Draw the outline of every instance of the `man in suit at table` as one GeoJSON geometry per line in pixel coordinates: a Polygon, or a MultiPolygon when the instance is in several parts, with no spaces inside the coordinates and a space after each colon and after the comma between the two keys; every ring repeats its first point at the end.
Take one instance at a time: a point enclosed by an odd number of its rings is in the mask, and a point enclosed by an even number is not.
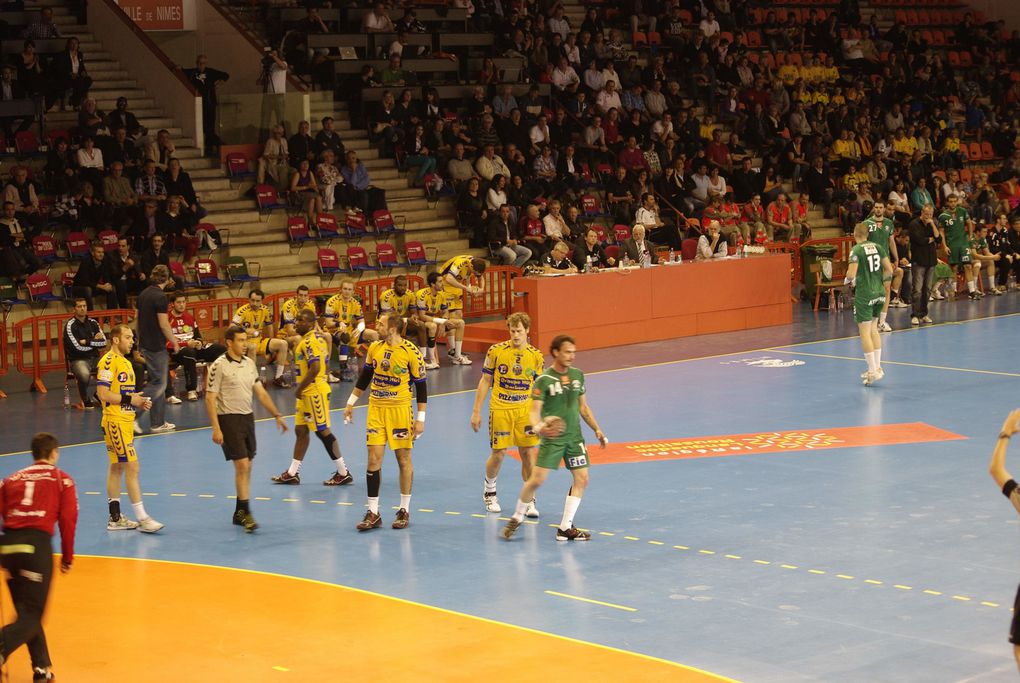
{"type": "Polygon", "coordinates": [[[653,265],[658,263],[658,258],[656,254],[656,245],[645,239],[646,230],[643,225],[638,224],[633,227],[631,238],[624,240],[623,245],[624,252],[629,260],[636,264],[640,264],[646,252],[650,257],[650,261],[653,265]]]}

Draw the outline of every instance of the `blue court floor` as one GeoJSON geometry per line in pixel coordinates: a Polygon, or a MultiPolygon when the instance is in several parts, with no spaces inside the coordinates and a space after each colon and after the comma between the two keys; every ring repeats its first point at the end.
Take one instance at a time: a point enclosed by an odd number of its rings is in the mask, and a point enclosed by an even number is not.
{"type": "MultiPolygon", "coordinates": [[[[723,343],[704,349],[703,357],[587,374],[588,399],[607,436],[615,443],[793,431],[809,433],[864,426],[924,423],[964,439],[604,464],[593,446],[591,484],[575,520],[595,535],[589,544],[556,544],[551,524],[558,523],[569,478],[556,472],[537,496],[542,517],[508,543],[497,535],[503,522],[484,512],[481,497],[487,438],[469,429],[473,390],[448,391],[430,398],[427,431],[414,449],[415,477],[410,529],[402,532],[384,529],[359,535],[353,527],[364,512],[364,406],[356,410],[354,425],[343,425],[340,411],[351,385],[333,385],[334,427],[356,483],[338,490],[322,486],[331,464],[314,439],[298,487],[273,486],[268,479],[289,463],[293,435],[278,435],[270,421],[258,423],[259,452],[253,473],[253,511],[263,528],[250,536],[231,525],[233,474],[205,428],[137,439],[146,507],[168,527],[157,536],[105,532],[105,450],[100,442],[63,448],[61,465],[77,479],[82,497],[78,553],[174,560],[262,570],[345,585],[671,660],[743,681],[1009,681],[1017,678],[1007,633],[1017,581],[1017,516],[987,474],[988,460],[1002,417],[1020,402],[1020,375],[1015,348],[1020,332],[1020,315],[1012,314],[883,335],[885,380],[867,389],[857,377],[865,368],[856,338],[796,343],[730,353],[723,343]]],[[[517,462],[507,459],[498,486],[504,509],[511,508],[520,482],[517,462]]],[[[382,507],[398,503],[396,463],[389,454],[383,468],[382,507]]],[[[50,419],[85,424],[83,441],[100,439],[97,415],[61,412],[50,419]]],[[[460,376],[461,387],[473,385],[481,365],[477,362],[460,376]]],[[[26,455],[0,459],[5,474],[27,461],[26,455]]],[[[279,406],[293,413],[291,393],[274,392],[279,406]]],[[[59,390],[51,390],[45,411],[59,410],[59,390]]],[[[184,406],[198,424],[198,406],[184,406]]],[[[1020,474],[1020,452],[1010,464],[1020,474]]]]}

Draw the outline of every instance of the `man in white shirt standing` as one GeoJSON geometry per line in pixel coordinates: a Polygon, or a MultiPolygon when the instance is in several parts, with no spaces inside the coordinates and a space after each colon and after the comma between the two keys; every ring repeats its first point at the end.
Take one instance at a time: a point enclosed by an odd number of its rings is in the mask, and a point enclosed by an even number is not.
{"type": "Polygon", "coordinates": [[[263,72],[260,80],[263,84],[264,92],[262,101],[261,126],[264,135],[263,140],[267,138],[271,124],[275,122],[280,126],[284,125],[285,100],[288,66],[276,50],[269,50],[263,58],[263,72]]]}
{"type": "Polygon", "coordinates": [[[376,3],[371,11],[364,15],[362,24],[363,28],[366,33],[396,33],[395,28],[392,21],[388,15],[384,3],[376,3]]]}

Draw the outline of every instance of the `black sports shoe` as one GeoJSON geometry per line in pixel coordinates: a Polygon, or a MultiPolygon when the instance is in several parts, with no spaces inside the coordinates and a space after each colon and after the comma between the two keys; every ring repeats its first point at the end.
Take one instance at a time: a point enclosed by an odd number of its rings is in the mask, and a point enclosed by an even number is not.
{"type": "Polygon", "coordinates": [[[557,529],[556,538],[557,541],[571,541],[575,540],[580,541],[587,541],[591,539],[591,535],[589,532],[580,530],[573,526],[572,526],[567,530],[557,529]]]}
{"type": "Polygon", "coordinates": [[[290,475],[288,471],[283,471],[280,475],[272,476],[270,480],[274,483],[292,485],[300,485],[300,474],[290,475]]]}
{"type": "Polygon", "coordinates": [[[519,527],[521,522],[513,518],[511,518],[507,523],[501,533],[501,534],[506,540],[510,540],[513,536],[519,527]]]}
{"type": "Polygon", "coordinates": [[[349,470],[346,474],[340,476],[339,472],[334,473],[331,477],[323,482],[324,485],[329,486],[339,486],[349,484],[353,482],[353,477],[349,470]]]}
{"type": "Polygon", "coordinates": [[[51,671],[47,671],[45,668],[37,667],[33,667],[33,682],[38,681],[52,681],[56,680],[55,674],[51,671]]]}
{"type": "Polygon", "coordinates": [[[234,512],[233,521],[233,525],[243,526],[246,532],[249,534],[260,527],[250,512],[239,510],[234,512]]]}
{"type": "Polygon", "coordinates": [[[381,516],[377,513],[374,513],[370,511],[366,511],[365,515],[362,521],[356,525],[357,531],[364,531],[380,527],[382,522],[381,516]]]}

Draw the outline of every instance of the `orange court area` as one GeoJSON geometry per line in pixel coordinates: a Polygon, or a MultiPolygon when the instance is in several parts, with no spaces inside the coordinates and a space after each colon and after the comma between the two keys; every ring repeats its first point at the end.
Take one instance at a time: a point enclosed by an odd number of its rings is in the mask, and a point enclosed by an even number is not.
{"type": "MultiPolygon", "coordinates": [[[[55,577],[45,620],[56,680],[77,683],[281,682],[300,681],[450,682],[487,680],[539,681],[572,680],[591,681],[694,682],[730,680],[678,664],[337,585],[274,574],[185,563],[79,555],[71,574],[55,577]]],[[[10,683],[31,681],[27,650],[20,648],[7,664],[10,683]]],[[[8,622],[14,616],[8,593],[3,590],[3,612],[8,622]]]]}
{"type": "Polygon", "coordinates": [[[524,295],[519,309],[528,313],[532,319],[531,342],[544,350],[556,334],[571,334],[582,349],[605,348],[619,345],[788,324],[792,322],[792,307],[790,293],[790,256],[779,254],[629,269],[611,269],[592,274],[551,277],[521,277],[514,281],[515,291],[524,295]]]}

